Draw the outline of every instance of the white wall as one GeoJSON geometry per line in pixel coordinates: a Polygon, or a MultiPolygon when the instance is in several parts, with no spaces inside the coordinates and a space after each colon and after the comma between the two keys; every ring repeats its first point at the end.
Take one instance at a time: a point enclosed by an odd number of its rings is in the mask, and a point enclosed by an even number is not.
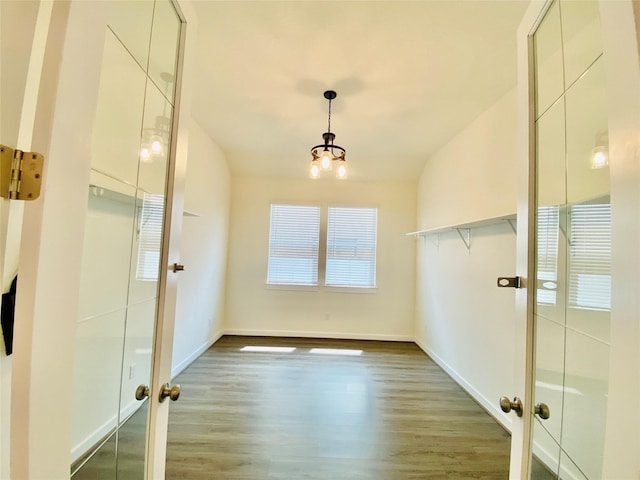
{"type": "Polygon", "coordinates": [[[233,182],[231,213],[231,226],[228,264],[225,331],[236,334],[251,334],[404,340],[413,340],[415,296],[415,242],[404,234],[415,229],[416,185],[409,183],[370,184],[327,180],[282,180],[251,178],[235,178],[233,182]],[[270,205],[272,201],[315,203],[325,207],[331,204],[378,207],[377,291],[373,293],[336,292],[320,287],[316,291],[272,289],[265,287],[269,241],[270,205]]]}
{"type": "Polygon", "coordinates": [[[503,97],[451,140],[428,160],[419,181],[418,196],[418,229],[427,229],[473,221],[483,218],[515,213],[516,205],[516,110],[515,89],[503,97]]]}
{"type": "MultiPolygon", "coordinates": [[[[472,230],[469,253],[455,230],[418,240],[417,259],[416,342],[486,408],[507,426],[511,420],[498,409],[498,400],[501,395],[512,395],[513,376],[515,303],[513,290],[496,288],[496,277],[514,275],[516,237],[508,223],[472,230]]],[[[517,200],[516,169],[516,91],[511,91],[474,121],[427,161],[418,185],[418,229],[434,228],[515,213],[517,200]]]]}
{"type": "Polygon", "coordinates": [[[221,336],[223,327],[225,285],[231,192],[231,181],[229,169],[223,152],[204,132],[197,122],[192,120],[189,129],[189,148],[185,197],[185,212],[181,248],[181,260],[186,269],[181,274],[178,290],[172,366],[172,377],[187,366],[221,336]]]}

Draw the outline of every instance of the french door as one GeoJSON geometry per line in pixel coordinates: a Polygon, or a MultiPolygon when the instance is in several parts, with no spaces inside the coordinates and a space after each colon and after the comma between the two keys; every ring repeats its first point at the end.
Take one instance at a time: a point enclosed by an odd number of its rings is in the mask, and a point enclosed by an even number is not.
{"type": "Polygon", "coordinates": [[[556,0],[531,4],[519,31],[519,90],[521,163],[518,229],[518,272],[524,287],[517,293],[518,311],[516,385],[521,391],[522,417],[514,417],[510,478],[567,479],[632,478],[637,472],[631,452],[639,447],[636,434],[625,433],[625,424],[638,424],[637,401],[625,418],[619,410],[629,392],[638,389],[638,348],[640,320],[634,302],[638,289],[638,197],[640,189],[638,159],[640,119],[640,73],[638,67],[638,26],[634,21],[638,6],[630,1],[611,2],[556,0]]]}
{"type": "Polygon", "coordinates": [[[168,409],[170,390],[163,387],[170,381],[173,322],[179,267],[178,249],[181,226],[186,145],[183,139],[188,117],[185,56],[194,29],[187,29],[188,7],[169,0],[147,0],[139,2],[13,2],[2,21],[30,27],[34,36],[21,39],[31,45],[22,52],[26,55],[25,107],[19,124],[32,125],[20,133],[20,149],[40,152],[46,157],[41,198],[25,204],[17,269],[19,273],[11,387],[10,442],[3,430],[2,444],[10,446],[10,478],[68,478],[73,472],[81,479],[83,467],[102,457],[103,478],[163,478],[168,409]]]}

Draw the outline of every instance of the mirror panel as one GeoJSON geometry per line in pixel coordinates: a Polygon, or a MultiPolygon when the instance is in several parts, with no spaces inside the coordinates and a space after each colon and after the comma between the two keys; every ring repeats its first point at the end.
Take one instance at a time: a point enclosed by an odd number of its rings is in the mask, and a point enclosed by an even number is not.
{"type": "Polygon", "coordinates": [[[173,112],[173,108],[153,83],[148,81],[141,148],[138,188],[136,202],[136,231],[132,254],[134,263],[130,272],[129,301],[131,305],[157,298],[158,279],[165,201],[166,175],[168,164],[168,148],[171,134],[170,130],[173,112]],[[157,144],[161,148],[153,148],[157,144]]]}
{"type": "MultiPolygon", "coordinates": [[[[564,384],[564,327],[539,316],[536,319],[536,348],[539,353],[536,362],[534,398],[538,402],[542,402],[548,405],[551,413],[550,418],[541,422],[541,427],[547,430],[554,438],[559,439],[561,434],[564,384]]],[[[535,420],[540,422],[539,418],[534,416],[535,420]]]]}
{"type": "Polygon", "coordinates": [[[171,124],[173,116],[173,108],[160,91],[150,80],[147,85],[147,91],[145,101],[142,136],[139,173],[138,188],[149,194],[158,194],[163,195],[165,192],[168,161],[168,151],[171,135],[171,124]],[[149,156],[145,155],[148,149],[149,156]]]}
{"type": "Polygon", "coordinates": [[[149,75],[152,79],[161,89],[167,99],[173,104],[178,52],[180,29],[181,24],[174,7],[168,0],[156,0],[151,41],[149,67],[149,75]]]}
{"type": "Polygon", "coordinates": [[[570,204],[579,203],[608,196],[610,188],[608,160],[608,132],[606,98],[606,81],[604,67],[604,62],[601,58],[566,92],[566,117],[567,155],[567,199],[570,204]]]}
{"type": "Polygon", "coordinates": [[[611,282],[611,214],[609,194],[610,180],[608,161],[608,130],[605,92],[606,84],[603,59],[601,58],[567,91],[567,130],[568,198],[571,205],[569,221],[569,270],[567,323],[578,330],[608,342],[610,335],[611,282]]]}
{"type": "Polygon", "coordinates": [[[534,36],[536,96],[536,117],[540,116],[562,95],[564,82],[563,76],[562,41],[560,22],[560,12],[557,0],[550,8],[534,36]]]}
{"type": "Polygon", "coordinates": [[[560,460],[559,477],[560,480],[588,480],[587,478],[581,471],[573,461],[562,451],[560,460]]]}
{"type": "Polygon", "coordinates": [[[152,361],[153,337],[156,309],[156,303],[154,299],[134,305],[130,305],[127,312],[127,317],[123,359],[121,404],[120,419],[124,421],[139,408],[139,403],[135,398],[135,392],[138,385],[143,384],[148,385],[150,380],[152,361]]]}
{"type": "Polygon", "coordinates": [[[562,420],[562,448],[589,478],[601,478],[606,420],[609,361],[609,345],[567,328],[566,339],[565,380],[565,396],[562,420]]]}
{"type": "Polygon", "coordinates": [[[150,385],[152,362],[153,343],[156,309],[156,299],[134,305],[130,305],[128,309],[122,365],[122,382],[120,392],[120,428],[118,432],[118,478],[144,478],[144,469],[146,438],[146,427],[148,402],[141,403],[135,399],[135,392],[138,385],[150,385]]]}
{"type": "Polygon", "coordinates": [[[565,204],[566,194],[566,169],[564,164],[565,152],[565,111],[564,100],[559,100],[536,121],[537,177],[537,196],[538,206],[558,206],[565,204]]]}
{"type": "Polygon", "coordinates": [[[140,138],[140,120],[143,112],[145,85],[145,77],[144,73],[115,36],[107,29],[97,111],[92,142],[92,169],[128,185],[135,186],[137,181],[138,157],[140,138]]]}
{"type": "MultiPolygon", "coordinates": [[[[122,348],[124,333],[126,309],[122,309],[78,322],[77,328],[74,376],[72,441],[71,463],[73,472],[78,469],[93,451],[95,447],[111,437],[118,424],[118,417],[122,348]]],[[[93,469],[105,472],[112,472],[115,479],[116,457],[104,452],[99,463],[91,459],[85,473],[93,469]]]]}
{"type": "Polygon", "coordinates": [[[154,0],[137,0],[135,1],[114,1],[110,2],[109,19],[108,21],[110,30],[118,37],[123,45],[126,45],[128,51],[134,60],[139,64],[140,68],[146,71],[149,57],[149,40],[151,33],[154,5],[154,0]]]}
{"type": "Polygon", "coordinates": [[[122,183],[119,189],[129,192],[129,196],[100,186],[91,185],[89,192],[82,266],[79,308],[79,316],[83,321],[125,307],[127,303],[127,284],[129,272],[129,262],[135,211],[134,188],[122,183]],[[102,287],[98,290],[94,287],[98,284],[102,287]]]}
{"type": "Polygon", "coordinates": [[[533,453],[531,477],[532,480],[557,480],[560,454],[560,447],[556,440],[551,436],[545,428],[543,428],[539,420],[534,419],[533,426],[533,436],[535,440],[533,447],[533,453]]]}
{"type": "Polygon", "coordinates": [[[561,11],[565,77],[565,89],[569,87],[602,53],[602,38],[598,2],[586,0],[563,0],[560,5],[561,11]]]}

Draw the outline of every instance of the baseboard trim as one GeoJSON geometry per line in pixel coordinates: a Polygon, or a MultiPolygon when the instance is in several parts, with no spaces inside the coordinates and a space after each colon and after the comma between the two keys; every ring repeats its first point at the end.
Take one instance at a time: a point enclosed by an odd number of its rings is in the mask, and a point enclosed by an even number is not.
{"type": "Polygon", "coordinates": [[[504,418],[504,415],[497,405],[497,400],[491,401],[484,396],[475,388],[470,384],[439,356],[418,339],[415,337],[414,342],[463,389],[488,413],[508,432],[512,432],[512,420],[504,418]]]}
{"type": "Polygon", "coordinates": [[[225,332],[221,330],[195,350],[187,357],[177,365],[172,368],[171,375],[172,380],[181,373],[187,368],[200,356],[207,350],[225,334],[225,332]]]}
{"type": "Polygon", "coordinates": [[[346,340],[375,340],[384,341],[413,342],[415,337],[409,335],[366,334],[345,332],[328,332],[324,331],[320,332],[308,331],[269,330],[237,329],[229,329],[224,331],[224,335],[245,336],[285,337],[318,338],[345,339],[346,340]]]}

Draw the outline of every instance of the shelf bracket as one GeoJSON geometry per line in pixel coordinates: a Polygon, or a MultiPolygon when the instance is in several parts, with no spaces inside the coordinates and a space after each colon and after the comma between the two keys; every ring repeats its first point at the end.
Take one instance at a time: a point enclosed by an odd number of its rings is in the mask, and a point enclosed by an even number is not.
{"type": "Polygon", "coordinates": [[[506,219],[511,228],[515,235],[516,233],[517,235],[517,230],[515,221],[511,219],[506,219]]]}
{"type": "Polygon", "coordinates": [[[471,237],[470,233],[471,229],[469,228],[456,228],[456,230],[461,239],[465,245],[467,249],[468,253],[470,253],[470,241],[471,237]],[[462,231],[460,230],[465,230],[467,235],[463,235],[462,231]]]}
{"type": "Polygon", "coordinates": [[[440,236],[440,234],[439,233],[435,233],[437,234],[426,236],[424,238],[431,237],[431,241],[434,246],[439,250],[440,236]]]}

